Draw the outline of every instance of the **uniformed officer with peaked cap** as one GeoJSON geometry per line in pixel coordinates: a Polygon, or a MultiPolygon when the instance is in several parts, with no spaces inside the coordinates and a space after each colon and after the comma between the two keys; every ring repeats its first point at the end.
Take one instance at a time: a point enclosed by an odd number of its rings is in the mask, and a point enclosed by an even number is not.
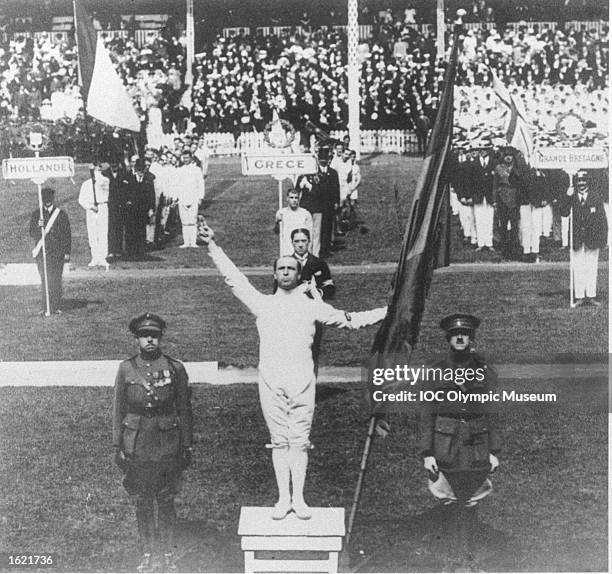
{"type": "Polygon", "coordinates": [[[473,348],[476,332],[481,320],[472,315],[463,313],[456,313],[443,318],[440,323],[449,344],[448,355],[432,366],[445,374],[423,382],[423,388],[437,393],[433,401],[423,401],[420,412],[418,449],[424,460],[424,466],[430,476],[429,491],[446,505],[451,533],[451,543],[463,558],[469,554],[476,523],[475,504],[491,492],[492,486],[488,476],[500,465],[496,455],[500,449],[500,440],[495,424],[496,418],[486,402],[480,401],[478,395],[487,395],[494,389],[497,377],[495,372],[473,348]]]}
{"type": "Polygon", "coordinates": [[[474,337],[476,329],[480,326],[480,320],[476,317],[472,315],[459,313],[457,314],[453,314],[446,317],[441,320],[440,325],[441,329],[445,331],[448,339],[453,334],[459,331],[464,331],[474,337]]]}
{"type": "Polygon", "coordinates": [[[129,329],[138,341],[139,353],[120,364],[115,383],[113,427],[113,443],[116,450],[115,461],[124,473],[123,486],[135,500],[139,542],[141,557],[137,570],[143,572],[153,569],[156,551],[158,550],[164,571],[175,570],[173,533],[176,520],[174,498],[179,489],[181,473],[191,463],[192,441],[192,415],[188,376],[182,363],[162,353],[160,343],[167,322],[154,313],[145,313],[129,321],[129,329]],[[156,526],[154,508],[155,501],[158,508],[158,518],[156,526]]]}

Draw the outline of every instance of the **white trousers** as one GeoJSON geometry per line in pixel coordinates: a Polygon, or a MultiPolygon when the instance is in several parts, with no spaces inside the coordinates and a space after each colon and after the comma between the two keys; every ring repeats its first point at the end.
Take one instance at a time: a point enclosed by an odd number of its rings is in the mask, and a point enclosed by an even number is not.
{"type": "Polygon", "coordinates": [[[546,237],[550,237],[552,233],[553,227],[553,212],[552,205],[549,204],[539,209],[542,209],[542,235],[546,237]]]}
{"type": "Polygon", "coordinates": [[[470,239],[473,244],[477,243],[477,237],[474,216],[474,210],[473,206],[469,206],[459,203],[459,217],[461,225],[463,230],[464,236],[470,239]]]}
{"type": "Polygon", "coordinates": [[[566,217],[561,217],[561,238],[563,247],[569,247],[569,216],[566,217]]]}
{"type": "Polygon", "coordinates": [[[482,203],[473,205],[474,221],[478,247],[493,247],[493,235],[494,213],[494,208],[489,204],[487,202],[485,197],[482,203]]]}
{"type": "Polygon", "coordinates": [[[542,234],[544,209],[540,207],[535,207],[531,205],[520,205],[520,238],[524,254],[539,253],[540,243],[540,237],[542,234]]]}
{"type": "Polygon", "coordinates": [[[581,299],[585,297],[596,298],[596,289],[599,249],[586,249],[583,245],[581,248],[573,250],[573,266],[574,288],[574,294],[576,299],[581,299]]]}
{"type": "Polygon", "coordinates": [[[106,258],[108,255],[108,204],[99,204],[97,213],[91,210],[86,210],[86,220],[89,244],[91,252],[91,260],[94,265],[107,265],[106,258]]]}
{"type": "Polygon", "coordinates": [[[196,247],[197,228],[196,226],[197,222],[198,204],[186,205],[179,203],[179,216],[182,224],[183,244],[190,247],[196,247]]]}
{"type": "Polygon", "coordinates": [[[451,207],[452,215],[458,215],[459,213],[459,207],[460,203],[457,197],[457,195],[453,188],[452,190],[451,188],[450,195],[450,203],[451,207]]]}
{"type": "Polygon", "coordinates": [[[313,232],[311,240],[311,250],[312,254],[318,257],[320,252],[321,242],[321,233],[322,213],[312,213],[313,225],[313,232]]]}

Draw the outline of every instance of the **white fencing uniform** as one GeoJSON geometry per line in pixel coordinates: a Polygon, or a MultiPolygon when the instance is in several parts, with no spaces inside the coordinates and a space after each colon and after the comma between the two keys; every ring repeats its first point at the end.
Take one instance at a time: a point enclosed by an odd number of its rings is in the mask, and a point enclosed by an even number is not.
{"type": "Polygon", "coordinates": [[[291,446],[305,449],[310,447],[309,436],[314,408],[316,378],[311,350],[316,322],[341,328],[356,329],[382,321],[386,313],[386,307],[358,313],[345,313],[322,301],[308,298],[300,286],[290,291],[278,289],[274,295],[265,295],[256,290],[216,243],[210,243],[209,254],[235,295],[243,302],[255,317],[260,340],[259,353],[259,391],[262,410],[270,432],[272,448],[291,446]]]}
{"type": "Polygon", "coordinates": [[[107,266],[108,246],[108,204],[110,181],[99,172],[95,173],[95,194],[92,179],[88,179],[81,185],[78,202],[86,212],[86,220],[88,237],[91,253],[91,257],[90,266],[107,266]]]}

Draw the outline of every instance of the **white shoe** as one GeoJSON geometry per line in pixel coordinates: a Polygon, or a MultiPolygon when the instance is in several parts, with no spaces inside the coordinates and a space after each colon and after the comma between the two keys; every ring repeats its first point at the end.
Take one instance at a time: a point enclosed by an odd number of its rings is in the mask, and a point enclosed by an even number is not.
{"type": "Polygon", "coordinates": [[[189,245],[184,243],[185,244],[180,245],[179,248],[186,248],[190,247],[189,245]]]}
{"type": "Polygon", "coordinates": [[[271,517],[275,520],[280,520],[284,519],[291,510],[292,507],[290,503],[279,502],[278,501],[272,509],[271,517]]]}
{"type": "Polygon", "coordinates": [[[293,500],[292,507],[298,519],[305,520],[309,520],[312,516],[312,511],[310,507],[303,501],[298,502],[294,501],[293,500]]]}
{"type": "Polygon", "coordinates": [[[93,267],[97,266],[97,263],[93,260],[88,263],[88,267],[93,267]]]}

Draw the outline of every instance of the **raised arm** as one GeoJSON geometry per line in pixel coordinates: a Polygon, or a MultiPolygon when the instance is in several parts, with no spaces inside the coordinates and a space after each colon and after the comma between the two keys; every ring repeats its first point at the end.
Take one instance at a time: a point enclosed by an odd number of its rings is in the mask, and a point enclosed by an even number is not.
{"type": "Polygon", "coordinates": [[[211,258],[227,284],[238,299],[243,302],[254,315],[258,315],[263,295],[251,284],[245,275],[241,272],[224,252],[216,243],[214,239],[214,232],[210,227],[204,226],[199,229],[199,236],[202,241],[208,245],[208,251],[211,258]]]}

